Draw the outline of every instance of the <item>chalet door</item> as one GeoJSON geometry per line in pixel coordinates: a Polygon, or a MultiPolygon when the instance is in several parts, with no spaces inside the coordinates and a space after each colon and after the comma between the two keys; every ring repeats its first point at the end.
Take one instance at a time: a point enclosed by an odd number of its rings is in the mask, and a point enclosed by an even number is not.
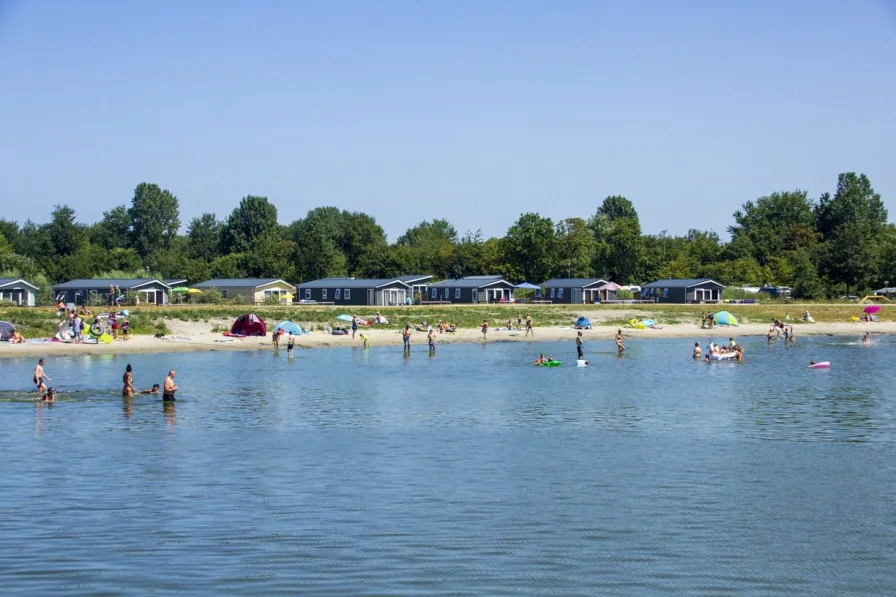
{"type": "Polygon", "coordinates": [[[373,305],[375,304],[374,295],[374,290],[372,289],[367,289],[367,305],[373,305]]]}
{"type": "Polygon", "coordinates": [[[583,290],[580,288],[571,288],[571,303],[576,304],[583,303],[583,290]]]}
{"type": "Polygon", "coordinates": [[[476,289],[472,289],[472,303],[478,303],[478,290],[476,289]]]}

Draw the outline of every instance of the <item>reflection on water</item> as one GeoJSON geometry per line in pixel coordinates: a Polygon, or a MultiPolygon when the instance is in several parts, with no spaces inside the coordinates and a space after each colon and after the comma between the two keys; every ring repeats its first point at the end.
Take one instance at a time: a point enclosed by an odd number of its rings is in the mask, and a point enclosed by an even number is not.
{"type": "Polygon", "coordinates": [[[47,364],[61,393],[57,404],[35,403],[29,388],[31,361],[2,362],[4,386],[0,390],[0,477],[4,482],[4,507],[0,509],[0,587],[9,593],[65,595],[148,593],[260,595],[304,594],[599,595],[896,595],[896,434],[894,348],[886,340],[872,348],[821,337],[770,347],[762,340],[745,340],[746,363],[694,363],[689,357],[694,340],[645,342],[630,338],[621,358],[610,341],[586,340],[590,368],[529,366],[540,352],[574,363],[576,345],[569,343],[438,345],[438,358],[423,358],[428,347],[417,342],[409,355],[398,347],[299,351],[291,361],[284,352],[132,355],[127,358],[145,382],[178,368],[179,402],[162,402],[159,396],[120,397],[121,358],[54,358],[47,364]],[[830,360],[830,371],[808,370],[809,360],[830,360]]]}

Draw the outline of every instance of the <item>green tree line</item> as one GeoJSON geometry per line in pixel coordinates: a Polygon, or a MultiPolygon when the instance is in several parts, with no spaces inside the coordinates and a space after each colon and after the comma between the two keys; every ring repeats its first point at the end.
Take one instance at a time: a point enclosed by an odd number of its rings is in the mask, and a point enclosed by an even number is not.
{"type": "Polygon", "coordinates": [[[512,280],[539,283],[552,277],[602,277],[624,284],[638,284],[661,278],[710,277],[726,285],[788,285],[799,298],[819,298],[871,288],[896,278],[896,227],[890,223],[882,201],[865,174],[847,173],[839,175],[835,191],[813,199],[803,191],[780,191],[747,202],[734,212],[727,242],[714,231],[693,228],[684,236],[642,233],[636,206],[624,196],[607,196],[589,217],[571,217],[556,222],[533,212],[520,215],[501,238],[484,238],[478,230],[460,234],[450,222],[441,218],[419,222],[391,243],[372,215],[329,207],[317,207],[290,224],[280,224],[276,206],[266,197],[249,195],[242,198],[226,219],[207,212],[187,222],[183,233],[177,196],[155,184],[140,183],[128,204],[111,207],[97,223],[78,222],[74,208],[56,204],[47,223],[0,221],[0,276],[23,276],[41,286],[77,278],[134,277],[187,278],[191,283],[211,278],[275,277],[296,281],[338,276],[388,277],[411,273],[432,273],[437,279],[479,274],[500,274],[512,280]]]}

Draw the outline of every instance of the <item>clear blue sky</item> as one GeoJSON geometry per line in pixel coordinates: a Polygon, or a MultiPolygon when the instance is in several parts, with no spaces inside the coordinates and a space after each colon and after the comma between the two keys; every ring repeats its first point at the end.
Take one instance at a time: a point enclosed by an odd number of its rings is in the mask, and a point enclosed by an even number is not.
{"type": "Polygon", "coordinates": [[[591,215],[605,195],[623,194],[636,203],[644,232],[682,234],[692,227],[713,229],[724,235],[733,211],[743,202],[777,190],[804,188],[813,196],[834,189],[839,171],[866,172],[896,221],[896,4],[891,0],[702,1],[493,0],[413,1],[118,1],[0,0],[0,218],[43,221],[56,202],[72,205],[83,221],[94,221],[112,206],[128,202],[139,181],[155,182],[179,196],[183,223],[207,210],[225,217],[245,194],[266,195],[277,205],[282,224],[301,217],[312,207],[328,205],[371,213],[393,239],[420,220],[445,217],[461,231],[480,228],[486,236],[502,235],[521,212],[536,211],[556,219],[591,215]]]}

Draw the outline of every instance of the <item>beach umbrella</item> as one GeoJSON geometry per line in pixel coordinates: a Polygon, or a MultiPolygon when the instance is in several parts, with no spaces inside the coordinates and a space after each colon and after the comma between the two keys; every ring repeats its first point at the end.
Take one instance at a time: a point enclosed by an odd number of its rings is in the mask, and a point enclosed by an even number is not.
{"type": "Polygon", "coordinates": [[[0,321],[0,339],[4,340],[8,340],[12,335],[15,330],[14,325],[9,322],[5,321],[0,321]]]}
{"type": "Polygon", "coordinates": [[[346,321],[344,322],[349,322],[353,321],[353,320],[352,316],[345,314],[343,314],[336,317],[337,320],[346,321]]]}
{"type": "Polygon", "coordinates": [[[876,305],[869,305],[864,308],[863,311],[868,314],[872,314],[877,312],[880,310],[880,306],[876,305]]]}
{"type": "Polygon", "coordinates": [[[715,324],[719,325],[728,326],[738,326],[737,319],[727,311],[721,311],[714,314],[714,320],[715,324]]]}
{"type": "Polygon", "coordinates": [[[299,335],[303,333],[302,328],[297,324],[293,322],[289,321],[285,321],[278,324],[274,329],[275,333],[280,330],[282,330],[284,334],[290,334],[299,335]]]}
{"type": "Polygon", "coordinates": [[[200,289],[192,288],[191,288],[185,292],[189,293],[187,294],[199,294],[203,292],[200,289]]]}
{"type": "Polygon", "coordinates": [[[189,291],[190,290],[186,287],[180,286],[179,287],[175,287],[171,289],[172,294],[173,293],[184,293],[189,291]]]}

